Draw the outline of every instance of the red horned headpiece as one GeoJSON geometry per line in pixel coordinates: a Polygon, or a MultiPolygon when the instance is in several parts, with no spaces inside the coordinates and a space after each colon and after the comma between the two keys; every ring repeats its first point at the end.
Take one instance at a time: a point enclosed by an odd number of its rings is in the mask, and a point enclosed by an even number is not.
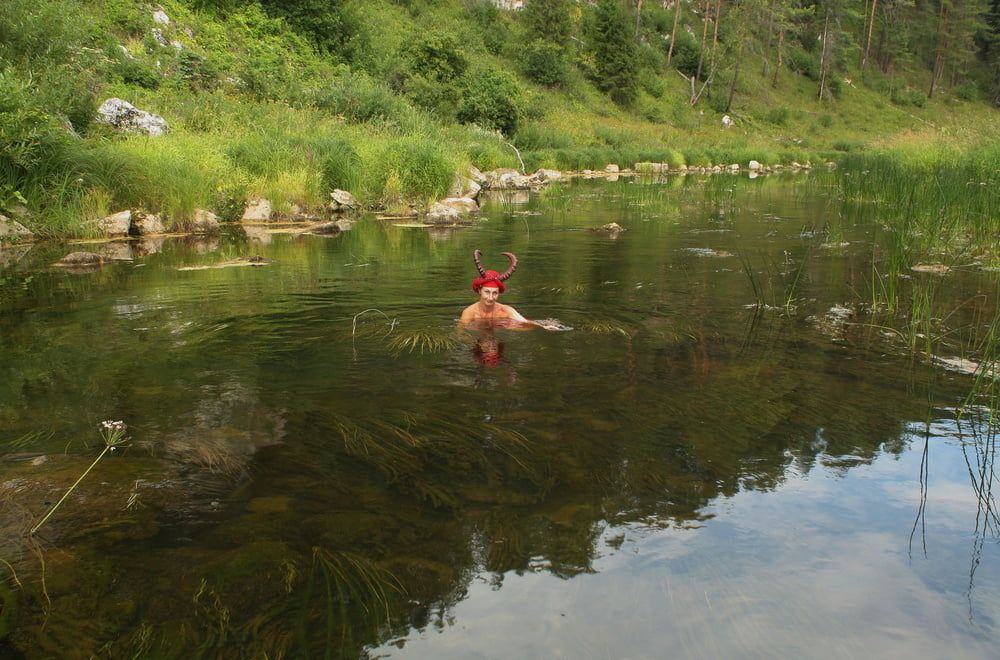
{"type": "Polygon", "coordinates": [[[493,270],[488,270],[484,269],[481,263],[482,253],[477,248],[474,252],[474,261],[480,276],[474,279],[472,286],[472,290],[477,293],[485,286],[496,286],[502,294],[506,289],[504,282],[515,272],[517,265],[517,258],[513,253],[507,252],[500,253],[507,257],[510,263],[508,268],[503,274],[493,270]]]}

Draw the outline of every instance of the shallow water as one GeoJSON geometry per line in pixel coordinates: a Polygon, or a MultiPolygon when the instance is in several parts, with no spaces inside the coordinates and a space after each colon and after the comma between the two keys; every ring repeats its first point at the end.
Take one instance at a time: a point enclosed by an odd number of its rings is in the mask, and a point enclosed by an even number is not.
{"type": "MultiPolygon", "coordinates": [[[[956,419],[973,381],[907,351],[901,320],[870,312],[872,259],[878,260],[877,209],[845,210],[823,178],[723,178],[572,182],[539,194],[500,195],[485,203],[483,220],[462,230],[400,227],[368,217],[338,237],[280,235],[168,241],[91,274],[48,270],[70,246],[39,245],[0,273],[0,555],[19,575],[0,587],[0,655],[133,657],[515,657],[990,657],[1000,617],[1000,554],[988,491],[994,442],[980,409],[956,419]],[[474,248],[483,250],[487,267],[504,267],[503,250],[516,252],[521,264],[503,299],[529,318],[556,318],[574,331],[457,331],[454,320],[470,301],[474,248]],[[41,530],[34,548],[23,534],[99,454],[98,421],[125,419],[132,446],[103,460],[41,530]],[[275,259],[268,266],[181,270],[254,254],[275,259]],[[610,221],[627,229],[616,236],[589,230],[610,221]]],[[[935,350],[959,356],[991,314],[962,301],[994,298],[996,275],[966,268],[946,276],[913,273],[902,287],[932,286],[953,331],[935,350]]]]}

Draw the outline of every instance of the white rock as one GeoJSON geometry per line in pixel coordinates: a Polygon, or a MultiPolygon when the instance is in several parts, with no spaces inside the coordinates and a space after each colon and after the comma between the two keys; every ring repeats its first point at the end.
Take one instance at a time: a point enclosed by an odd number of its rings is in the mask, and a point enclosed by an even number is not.
{"type": "Polygon", "coordinates": [[[169,46],[170,44],[169,40],[165,36],[162,30],[158,28],[152,28],[151,33],[154,39],[159,45],[164,46],[169,46]]]}
{"type": "Polygon", "coordinates": [[[33,240],[34,237],[32,232],[18,222],[0,214],[0,244],[6,242],[10,243],[28,241],[33,240]]]}
{"type": "Polygon", "coordinates": [[[170,25],[171,21],[169,17],[162,8],[158,8],[153,14],[152,18],[155,23],[166,26],[170,25]]]}
{"type": "Polygon", "coordinates": [[[344,211],[356,209],[360,207],[359,202],[355,199],[351,193],[336,188],[330,195],[331,199],[330,208],[334,211],[344,211]]]}
{"type": "Polygon", "coordinates": [[[101,234],[108,237],[123,237],[128,235],[130,231],[132,219],[132,210],[124,210],[97,220],[94,223],[101,234]]]}
{"type": "Polygon", "coordinates": [[[736,172],[740,170],[740,165],[735,163],[728,165],[728,170],[732,172],[736,172]]]}
{"type": "Polygon", "coordinates": [[[452,208],[464,215],[478,213],[480,209],[476,200],[468,197],[462,197],[458,198],[446,198],[437,203],[438,204],[452,208]]]}
{"type": "Polygon", "coordinates": [[[468,173],[468,178],[474,181],[481,186],[485,186],[487,183],[487,179],[486,175],[482,173],[479,169],[474,166],[470,165],[468,173]]]}
{"type": "Polygon", "coordinates": [[[762,167],[761,163],[755,160],[750,160],[748,164],[748,167],[753,173],[763,168],[762,167]]]}
{"type": "Polygon", "coordinates": [[[620,169],[618,165],[616,164],[608,164],[605,168],[605,172],[612,173],[619,173],[620,169]]]}
{"type": "Polygon", "coordinates": [[[165,228],[159,215],[155,214],[136,213],[132,220],[132,224],[135,230],[139,235],[160,234],[165,233],[165,228]]]}
{"type": "Polygon", "coordinates": [[[563,175],[560,171],[549,169],[544,169],[544,168],[536,171],[532,176],[536,179],[542,182],[556,181],[561,179],[563,175]]]}
{"type": "Polygon", "coordinates": [[[424,220],[431,224],[456,224],[462,221],[461,215],[457,209],[438,202],[431,206],[424,220]]]}
{"type": "Polygon", "coordinates": [[[202,209],[195,209],[194,218],[192,224],[192,230],[196,233],[216,233],[219,229],[219,221],[216,215],[209,211],[202,209]]]}
{"type": "Polygon", "coordinates": [[[724,128],[730,128],[733,124],[732,118],[728,115],[724,115],[721,121],[724,128]]]}
{"type": "Polygon", "coordinates": [[[251,199],[246,206],[243,214],[241,220],[245,222],[265,222],[270,220],[272,215],[272,209],[270,203],[267,199],[259,198],[255,199],[251,199]]]}
{"type": "Polygon", "coordinates": [[[97,122],[109,125],[119,130],[141,133],[152,136],[157,136],[166,133],[169,129],[166,121],[161,117],[139,109],[126,101],[118,98],[109,98],[103,102],[98,109],[97,122]]]}

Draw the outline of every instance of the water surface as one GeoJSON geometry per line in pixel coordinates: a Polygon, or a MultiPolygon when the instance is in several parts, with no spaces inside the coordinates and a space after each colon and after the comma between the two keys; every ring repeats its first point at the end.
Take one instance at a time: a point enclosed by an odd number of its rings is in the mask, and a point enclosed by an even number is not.
{"type": "MultiPolygon", "coordinates": [[[[338,237],[227,233],[215,241],[174,240],[133,248],[135,259],[82,275],[48,269],[70,246],[40,245],[2,271],[0,302],[0,553],[21,579],[3,584],[0,651],[19,657],[102,656],[498,658],[559,657],[990,657],[1000,612],[999,551],[989,489],[994,442],[981,408],[957,415],[973,382],[908,350],[902,323],[871,308],[871,264],[879,260],[877,209],[845,210],[823,178],[573,180],[543,193],[494,196],[472,228],[424,230],[366,218],[338,237]],[[479,247],[492,268],[506,267],[500,251],[514,251],[522,263],[502,300],[530,318],[558,318],[576,330],[471,332],[456,329],[455,318],[472,301],[472,251],[479,247]],[[96,425],[105,418],[128,422],[132,446],[103,460],[40,532],[34,545],[23,534],[99,452],[96,425]],[[272,258],[269,266],[182,270],[254,254],[272,258]],[[610,221],[627,229],[616,236],[589,230],[610,221]]],[[[933,286],[953,332],[939,348],[960,356],[990,316],[964,300],[992,300],[996,276],[967,268],[947,277],[914,273],[901,287],[933,286]]]]}

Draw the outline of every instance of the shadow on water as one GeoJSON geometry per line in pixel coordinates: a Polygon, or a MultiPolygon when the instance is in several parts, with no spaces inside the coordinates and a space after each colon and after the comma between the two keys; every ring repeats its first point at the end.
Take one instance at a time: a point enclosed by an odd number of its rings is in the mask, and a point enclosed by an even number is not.
{"type": "MultiPolygon", "coordinates": [[[[857,307],[841,312],[870,279],[871,247],[865,229],[844,222],[838,229],[856,249],[818,248],[831,201],[824,190],[776,179],[773,183],[718,177],[702,182],[582,182],[485,206],[485,221],[465,231],[438,235],[368,219],[338,237],[221,238],[227,258],[254,252],[275,260],[264,268],[177,270],[221,258],[170,242],[140,263],[118,264],[85,279],[23,266],[18,295],[0,298],[0,420],[0,556],[14,575],[0,589],[0,643],[27,657],[55,657],[71,651],[113,657],[344,657],[420,650],[437,633],[460,636],[456,622],[488,620],[507,637],[534,640],[542,656],[587,633],[583,605],[567,618],[565,637],[509,622],[515,608],[487,604],[479,589],[513,599],[527,580],[552,577],[545,593],[560,596],[614,574],[619,589],[607,591],[605,606],[632,623],[659,609],[682,621],[698,608],[641,593],[666,575],[704,600],[711,585],[750,578],[762,610],[776,613],[780,626],[748,616],[725,618],[744,602],[734,597],[701,615],[718,626],[716,639],[742,640],[736,621],[760,620],[761,640],[784,629],[822,647],[823,633],[800,613],[824,606],[804,593],[783,595],[770,565],[780,554],[786,576],[822,574],[816,555],[837,551],[844,584],[863,590],[873,536],[905,525],[889,542],[894,553],[919,539],[924,556],[957,543],[928,514],[930,459],[942,434],[962,447],[946,455],[948,478],[961,460],[980,504],[967,596],[998,523],[992,493],[994,435],[971,418],[955,431],[925,423],[922,456],[912,421],[962,403],[969,380],[914,359],[857,307]],[[503,330],[480,334],[456,328],[455,317],[471,299],[472,249],[491,255],[511,249],[523,264],[504,297],[527,317],[556,316],[577,329],[566,333],[503,330]],[[99,419],[126,419],[136,442],[126,453],[105,459],[38,534],[45,576],[24,532],[94,458],[87,444],[99,419]],[[907,497],[886,497],[898,482],[921,488],[915,519],[907,497]],[[615,238],[587,230],[610,221],[628,229],[615,238]]],[[[613,641],[641,656],[662,648],[657,623],[613,641]]],[[[939,287],[959,298],[982,283],[971,274],[939,287]]],[[[955,587],[950,576],[917,592],[936,602],[955,587]]],[[[915,589],[906,574],[889,573],[882,593],[915,589]]],[[[897,624],[920,641],[916,615],[897,624]]],[[[950,618],[933,631],[966,634],[950,618]]]]}

